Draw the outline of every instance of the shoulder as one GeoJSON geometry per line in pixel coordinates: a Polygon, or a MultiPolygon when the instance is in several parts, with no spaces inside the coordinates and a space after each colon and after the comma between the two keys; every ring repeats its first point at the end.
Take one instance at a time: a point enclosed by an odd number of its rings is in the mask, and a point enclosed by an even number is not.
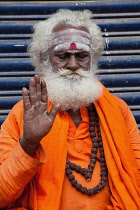
{"type": "MultiPolygon", "coordinates": [[[[134,132],[135,133],[139,134],[138,133],[138,127],[135,119],[133,115],[133,114],[125,101],[115,96],[114,97],[119,107],[125,121],[126,125],[128,129],[128,132],[134,133],[132,134],[135,136],[134,132]]],[[[137,137],[139,138],[138,134],[137,137]]]]}
{"type": "Polygon", "coordinates": [[[17,113],[23,111],[23,100],[21,100],[15,104],[11,110],[11,112],[16,112],[17,113]]]}
{"type": "Polygon", "coordinates": [[[24,112],[23,105],[23,100],[22,100],[18,102],[13,106],[13,107],[10,112],[8,116],[10,115],[11,117],[11,115],[17,118],[22,115],[23,115],[23,110],[24,112]]]}
{"type": "Polygon", "coordinates": [[[131,112],[126,102],[120,98],[116,97],[118,96],[113,95],[113,96],[117,103],[123,115],[128,113],[132,113],[131,112]]]}
{"type": "Polygon", "coordinates": [[[23,122],[23,110],[24,112],[23,105],[23,100],[20,101],[14,105],[10,112],[9,113],[7,117],[2,126],[6,126],[8,124],[12,125],[13,124],[18,124],[22,122],[23,122]]]}

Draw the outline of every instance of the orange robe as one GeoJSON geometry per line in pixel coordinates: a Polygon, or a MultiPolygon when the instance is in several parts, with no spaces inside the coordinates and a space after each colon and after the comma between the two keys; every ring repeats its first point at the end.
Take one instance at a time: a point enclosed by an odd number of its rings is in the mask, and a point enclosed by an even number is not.
{"type": "MultiPolygon", "coordinates": [[[[92,145],[92,143],[89,130],[89,122],[88,111],[86,107],[82,107],[80,111],[81,111],[81,116],[82,120],[77,129],[75,125],[71,118],[69,116],[69,127],[67,145],[67,149],[68,159],[74,163],[84,168],[87,168],[90,161],[90,157],[92,145]]],[[[110,190],[108,184],[98,193],[94,195],[90,196],[83,194],[79,192],[74,188],[72,186],[67,176],[65,175],[63,186],[61,199],[60,206],[60,210],[65,210],[63,209],[70,210],[74,209],[79,210],[92,210],[90,209],[99,210],[106,210],[106,206],[111,204],[110,199],[110,190]]],[[[88,188],[91,188],[96,186],[100,181],[100,155],[99,150],[97,153],[97,158],[93,174],[91,179],[88,183],[86,180],[82,175],[73,171],[74,174],[79,183],[88,188]]]]}
{"type": "MultiPolygon", "coordinates": [[[[23,109],[22,102],[19,102],[13,109],[2,126],[0,138],[0,189],[0,209],[8,206],[12,208],[21,207],[37,210],[56,210],[60,208],[61,197],[63,199],[63,191],[64,175],[67,151],[67,138],[69,126],[69,122],[68,115],[60,112],[56,117],[55,122],[49,134],[42,139],[41,144],[34,158],[30,157],[24,152],[19,143],[19,139],[23,133],[23,109]]],[[[104,94],[95,104],[95,106],[99,116],[106,161],[109,172],[108,180],[111,193],[110,199],[112,204],[105,208],[108,210],[110,209],[119,210],[129,210],[131,209],[136,210],[140,209],[140,176],[138,172],[138,167],[140,170],[140,138],[138,133],[137,126],[130,111],[125,103],[120,99],[113,96],[104,88],[104,94]]]]}

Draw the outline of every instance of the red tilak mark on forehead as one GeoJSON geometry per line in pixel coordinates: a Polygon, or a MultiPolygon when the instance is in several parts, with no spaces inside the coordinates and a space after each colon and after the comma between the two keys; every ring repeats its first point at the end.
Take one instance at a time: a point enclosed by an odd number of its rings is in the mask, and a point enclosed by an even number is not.
{"type": "Polygon", "coordinates": [[[70,46],[70,50],[76,50],[77,48],[76,44],[75,43],[71,43],[70,46]]]}

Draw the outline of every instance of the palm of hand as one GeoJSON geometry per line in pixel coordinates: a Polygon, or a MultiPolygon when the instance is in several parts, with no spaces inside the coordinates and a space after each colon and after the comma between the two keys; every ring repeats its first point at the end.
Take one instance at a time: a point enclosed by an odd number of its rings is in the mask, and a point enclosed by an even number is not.
{"type": "Polygon", "coordinates": [[[28,95],[28,90],[25,88],[23,88],[22,95],[23,95],[24,109],[24,133],[23,135],[25,140],[31,143],[39,144],[39,143],[43,137],[49,133],[53,124],[56,115],[60,108],[61,104],[57,104],[53,106],[49,113],[47,111],[47,101],[48,103],[47,91],[45,81],[40,82],[40,78],[36,75],[35,77],[30,80],[29,89],[29,93],[28,95]]]}

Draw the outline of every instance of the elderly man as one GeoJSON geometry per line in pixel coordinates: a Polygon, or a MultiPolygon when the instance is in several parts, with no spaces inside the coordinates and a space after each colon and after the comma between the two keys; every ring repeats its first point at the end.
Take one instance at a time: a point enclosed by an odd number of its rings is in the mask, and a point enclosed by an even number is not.
{"type": "Polygon", "coordinates": [[[140,209],[140,139],[136,123],[131,112],[125,102],[109,93],[105,87],[101,85],[95,76],[98,58],[103,50],[103,43],[100,29],[91,19],[91,13],[88,11],[79,11],[61,10],[53,15],[47,20],[37,23],[35,27],[35,31],[29,51],[33,59],[37,75],[30,80],[29,89],[23,88],[23,100],[16,104],[8,116],[2,127],[0,137],[0,208],[13,209],[52,210],[127,210],[136,210],[140,209]]]}

